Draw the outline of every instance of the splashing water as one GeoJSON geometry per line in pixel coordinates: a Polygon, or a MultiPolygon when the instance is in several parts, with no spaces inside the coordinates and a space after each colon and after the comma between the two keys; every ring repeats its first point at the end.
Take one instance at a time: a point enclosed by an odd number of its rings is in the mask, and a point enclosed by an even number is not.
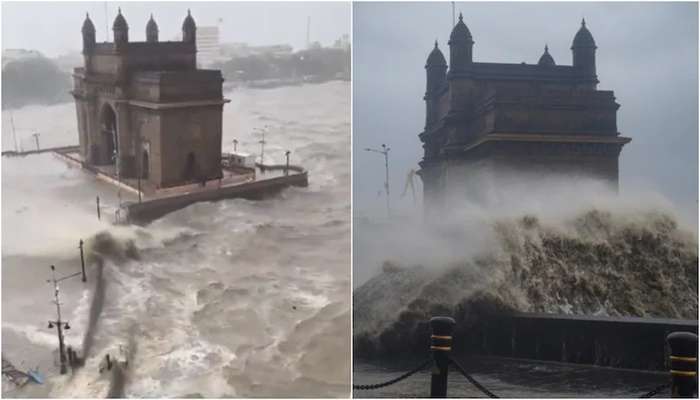
{"type": "MultiPolygon", "coordinates": [[[[111,391],[128,397],[229,396],[347,396],[349,392],[350,322],[349,307],[350,277],[350,187],[349,84],[336,82],[324,84],[263,90],[242,90],[227,94],[233,101],[224,108],[224,151],[231,150],[234,137],[238,140],[238,150],[254,153],[260,148],[251,128],[267,124],[265,162],[283,162],[286,149],[292,150],[292,162],[302,164],[311,171],[309,188],[289,188],[273,198],[257,201],[234,199],[194,205],[167,215],[145,227],[113,227],[105,216],[98,222],[95,216],[95,195],[99,195],[105,204],[117,204],[116,190],[46,154],[23,158],[3,158],[3,239],[3,284],[3,353],[13,359],[25,359],[50,375],[47,395],[59,397],[104,397],[111,391]],[[55,376],[53,331],[45,330],[46,319],[53,318],[49,288],[44,285],[50,263],[65,275],[79,268],[77,244],[81,237],[86,243],[86,257],[89,261],[87,286],[78,279],[61,282],[61,298],[72,327],[65,338],[72,346],[86,352],[85,366],[69,376],[55,376]],[[98,365],[107,353],[116,355],[120,346],[130,352],[129,366],[118,385],[110,385],[108,376],[98,374],[98,365]]],[[[70,135],[59,132],[45,140],[52,145],[73,144],[77,139],[73,104],[28,108],[14,112],[16,125],[29,124],[45,109],[60,119],[55,126],[73,126],[70,135]]]]}
{"type": "Polygon", "coordinates": [[[393,236],[386,231],[402,231],[403,253],[394,253],[391,241],[385,243],[381,270],[354,290],[354,346],[356,356],[371,358],[386,355],[385,341],[390,339],[392,351],[409,350],[420,324],[436,314],[466,316],[462,324],[477,324],[480,312],[516,311],[592,315],[651,317],[695,319],[698,311],[698,258],[696,233],[680,224],[675,213],[667,212],[663,206],[637,203],[633,208],[624,197],[559,207],[553,194],[549,199],[553,209],[527,213],[525,207],[493,211],[481,209],[466,220],[456,217],[438,225],[423,224],[377,227],[355,227],[355,234],[393,236]]]}

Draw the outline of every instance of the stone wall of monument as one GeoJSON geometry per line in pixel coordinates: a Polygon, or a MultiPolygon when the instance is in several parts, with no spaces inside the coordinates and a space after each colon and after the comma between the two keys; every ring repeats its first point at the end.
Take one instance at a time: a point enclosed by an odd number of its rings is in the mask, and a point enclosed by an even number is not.
{"type": "Polygon", "coordinates": [[[222,105],[206,106],[207,107],[188,108],[186,114],[177,109],[161,110],[161,121],[162,137],[168,139],[161,142],[161,162],[163,166],[162,171],[161,186],[166,187],[178,184],[188,180],[198,181],[205,177],[209,179],[216,179],[221,176],[222,105]]]}

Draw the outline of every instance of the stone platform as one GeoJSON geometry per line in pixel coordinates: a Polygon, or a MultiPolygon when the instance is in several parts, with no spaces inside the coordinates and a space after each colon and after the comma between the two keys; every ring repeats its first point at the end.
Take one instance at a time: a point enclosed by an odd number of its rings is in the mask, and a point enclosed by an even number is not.
{"type": "Polygon", "coordinates": [[[96,166],[86,163],[79,154],[77,147],[66,147],[53,152],[56,156],[73,165],[79,166],[93,173],[102,180],[140,196],[140,201],[123,203],[121,215],[127,223],[145,224],[171,212],[201,201],[215,201],[223,199],[239,197],[253,199],[259,199],[290,186],[300,186],[304,187],[308,185],[308,173],[304,168],[297,166],[266,165],[256,164],[256,168],[232,167],[222,167],[223,177],[219,179],[167,188],[158,188],[149,182],[144,180],[117,177],[115,165],[96,166]]]}

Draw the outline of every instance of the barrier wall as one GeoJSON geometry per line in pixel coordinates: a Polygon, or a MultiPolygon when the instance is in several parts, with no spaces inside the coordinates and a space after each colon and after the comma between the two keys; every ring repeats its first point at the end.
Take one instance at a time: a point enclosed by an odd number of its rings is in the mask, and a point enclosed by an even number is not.
{"type": "Polygon", "coordinates": [[[668,350],[665,339],[669,333],[679,331],[698,333],[698,320],[687,320],[619,317],[598,317],[544,314],[516,314],[508,316],[491,317],[480,320],[478,324],[467,329],[458,324],[455,334],[455,353],[472,354],[586,364],[610,367],[649,370],[668,370],[668,350]]]}
{"type": "Polygon", "coordinates": [[[215,201],[230,198],[260,199],[278,192],[287,186],[299,186],[304,187],[308,185],[308,176],[306,172],[251,182],[213,190],[194,192],[176,196],[151,200],[140,203],[129,203],[126,207],[128,211],[128,218],[130,223],[147,223],[166,214],[197,202],[208,201],[215,201]]]}

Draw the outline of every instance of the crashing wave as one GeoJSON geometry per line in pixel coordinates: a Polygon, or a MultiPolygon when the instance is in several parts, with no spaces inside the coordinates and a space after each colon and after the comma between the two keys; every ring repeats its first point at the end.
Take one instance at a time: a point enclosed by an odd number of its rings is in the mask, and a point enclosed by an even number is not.
{"type": "Polygon", "coordinates": [[[356,356],[367,357],[425,346],[426,322],[432,315],[454,315],[460,330],[476,323],[483,313],[515,311],[570,314],[696,319],[698,310],[698,244],[695,234],[680,229],[674,217],[661,212],[614,213],[597,209],[590,209],[560,223],[544,222],[532,215],[498,220],[490,224],[497,244],[486,252],[448,265],[403,267],[387,261],[383,264],[382,272],[354,291],[354,347],[356,356]]]}

